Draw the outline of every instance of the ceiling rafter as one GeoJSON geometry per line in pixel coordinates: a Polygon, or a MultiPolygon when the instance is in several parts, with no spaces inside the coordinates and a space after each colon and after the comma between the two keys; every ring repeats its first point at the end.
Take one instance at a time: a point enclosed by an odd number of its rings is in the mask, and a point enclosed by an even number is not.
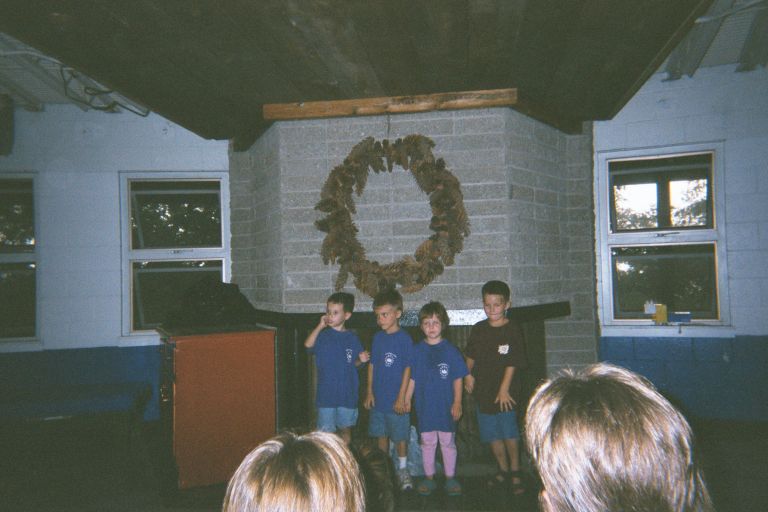
{"type": "Polygon", "coordinates": [[[700,18],[691,30],[671,54],[665,67],[668,80],[675,80],[680,78],[684,75],[693,76],[718,33],[725,18],[722,14],[732,10],[736,0],[716,0],[710,9],[708,19],[702,22],[700,18]]]}

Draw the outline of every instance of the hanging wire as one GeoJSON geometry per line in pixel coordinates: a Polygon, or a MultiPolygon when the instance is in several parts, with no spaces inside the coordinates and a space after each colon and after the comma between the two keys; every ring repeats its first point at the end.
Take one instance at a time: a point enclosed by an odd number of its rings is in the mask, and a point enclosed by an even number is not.
{"type": "Polygon", "coordinates": [[[112,90],[98,88],[82,83],[79,79],[78,73],[72,68],[65,65],[57,59],[31,50],[11,50],[7,51],[0,51],[0,57],[10,57],[21,56],[35,59],[35,64],[39,65],[40,61],[49,61],[54,63],[58,66],[60,78],[64,89],[64,94],[69,100],[95,110],[111,112],[116,112],[118,107],[142,117],[147,117],[150,113],[149,109],[142,110],[116,98],[119,94],[112,90]],[[72,84],[73,80],[82,86],[82,93],[85,99],[81,98],[72,84]],[[96,101],[99,101],[105,105],[98,105],[96,101]],[[106,99],[100,98],[106,95],[106,99]]]}
{"type": "Polygon", "coordinates": [[[84,105],[95,110],[110,112],[116,112],[118,107],[124,109],[142,117],[147,117],[151,111],[147,110],[142,111],[124,102],[117,101],[113,95],[115,91],[108,89],[101,89],[81,83],[78,74],[74,69],[60,64],[59,70],[62,81],[64,85],[64,93],[70,100],[84,105]],[[77,97],[75,91],[70,85],[74,80],[82,86],[82,93],[86,96],[86,100],[77,97]],[[96,104],[96,100],[105,103],[102,105],[96,104]],[[106,99],[101,97],[106,95],[106,99]]]}

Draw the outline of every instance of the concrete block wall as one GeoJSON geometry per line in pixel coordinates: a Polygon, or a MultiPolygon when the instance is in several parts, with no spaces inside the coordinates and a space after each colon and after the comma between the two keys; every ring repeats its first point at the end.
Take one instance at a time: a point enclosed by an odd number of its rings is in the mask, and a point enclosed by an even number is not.
{"type": "Polygon", "coordinates": [[[592,149],[591,126],[585,125],[582,135],[567,135],[514,111],[507,111],[507,175],[509,191],[510,239],[510,282],[513,286],[515,305],[523,305],[568,300],[573,312],[569,318],[551,320],[546,323],[547,355],[548,370],[553,373],[566,366],[576,367],[595,362],[597,355],[597,335],[594,272],[594,230],[592,192],[592,149]]]}
{"type": "Polygon", "coordinates": [[[258,139],[248,152],[230,152],[230,175],[232,280],[252,303],[266,310],[282,311],[282,227],[284,222],[280,200],[282,175],[279,164],[279,130],[273,127],[258,139]]]}
{"type": "MultiPolygon", "coordinates": [[[[338,267],[323,264],[319,254],[324,235],[313,226],[322,215],[313,209],[330,169],[342,163],[354,145],[366,137],[391,140],[411,134],[424,134],[435,141],[434,153],[460,181],[472,230],[454,264],[422,291],[404,296],[406,309],[416,309],[429,300],[439,300],[452,310],[481,309],[480,286],[489,279],[501,279],[511,283],[515,306],[567,300],[580,311],[579,326],[569,329],[570,319],[552,325],[553,352],[550,356],[557,367],[564,360],[556,353],[566,350],[574,365],[595,358],[597,332],[583,333],[583,322],[594,324],[594,299],[574,279],[582,280],[591,268],[590,243],[582,241],[582,230],[591,241],[591,131],[582,136],[569,136],[507,108],[402,115],[278,122],[246,153],[231,153],[232,204],[249,204],[248,199],[236,200],[237,195],[252,194],[251,213],[233,211],[233,277],[257,308],[283,312],[320,312],[334,287],[338,267]],[[253,221],[258,227],[236,227],[235,216],[253,221]],[[280,275],[280,290],[273,284],[280,275]],[[254,230],[265,230],[261,237],[254,230]]],[[[428,228],[431,213],[427,199],[408,172],[396,167],[393,173],[370,174],[364,193],[354,197],[358,209],[354,219],[369,259],[387,263],[411,254],[431,232],[428,228]]],[[[350,278],[345,289],[356,295],[358,311],[370,310],[372,300],[355,289],[350,278]]]]}
{"type": "Polygon", "coordinates": [[[600,344],[600,358],[618,363],[646,375],[664,392],[677,398],[687,410],[700,417],[763,422],[768,421],[768,314],[768,151],[768,70],[760,68],[747,72],[736,72],[734,65],[698,69],[692,77],[666,82],[665,72],[654,75],[613,119],[594,123],[594,151],[645,151],[649,148],[684,147],[690,144],[716,143],[722,149],[724,166],[716,171],[722,173],[724,192],[725,236],[728,262],[719,262],[727,277],[726,289],[720,291],[730,314],[730,325],[693,327],[680,329],[652,326],[621,327],[603,326],[600,344]]]}
{"type": "MultiPolygon", "coordinates": [[[[628,154],[634,149],[676,146],[684,148],[686,144],[721,143],[724,150],[724,175],[728,289],[720,292],[730,298],[730,315],[733,331],[740,335],[768,335],[768,251],[768,110],[768,70],[761,68],[748,72],[735,72],[735,65],[698,69],[694,76],[665,82],[665,73],[656,74],[640,89],[636,95],[612,120],[594,123],[595,151],[627,150],[628,154]]],[[[653,336],[654,332],[645,332],[645,336],[653,336]]],[[[700,335],[719,335],[713,332],[700,335]]]]}
{"type": "Polygon", "coordinates": [[[16,108],[14,123],[14,145],[11,155],[0,157],[0,174],[27,174],[35,178],[35,220],[37,267],[38,338],[31,341],[2,341],[0,352],[121,346],[129,347],[160,342],[157,334],[122,336],[122,306],[129,298],[122,285],[120,184],[122,171],[174,172],[197,173],[202,177],[228,169],[227,142],[206,140],[156,114],[142,117],[127,113],[113,114],[94,111],[85,112],[73,105],[47,105],[44,111],[35,113],[16,108]]]}

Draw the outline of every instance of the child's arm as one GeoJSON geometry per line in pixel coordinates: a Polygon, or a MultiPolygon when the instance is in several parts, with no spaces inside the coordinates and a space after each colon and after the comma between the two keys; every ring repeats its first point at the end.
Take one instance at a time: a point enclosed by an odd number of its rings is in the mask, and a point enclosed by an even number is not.
{"type": "Polygon", "coordinates": [[[470,395],[473,391],[475,382],[475,378],[471,373],[475,363],[474,359],[466,357],[466,364],[469,372],[464,378],[464,387],[470,395]]]}
{"type": "Polygon", "coordinates": [[[453,383],[454,395],[454,399],[453,403],[451,407],[451,414],[454,420],[454,421],[458,421],[462,414],[462,378],[456,378],[453,383]]]}
{"type": "Polygon", "coordinates": [[[369,363],[368,370],[367,395],[364,403],[364,407],[370,410],[375,404],[375,400],[373,390],[373,379],[374,365],[369,363]]]}
{"type": "Polygon", "coordinates": [[[494,403],[498,403],[502,412],[511,411],[516,404],[509,393],[509,388],[514,374],[515,368],[509,365],[505,370],[496,399],[495,398],[494,403]]]}
{"type": "Polygon", "coordinates": [[[411,378],[409,381],[408,386],[406,392],[406,402],[410,404],[411,403],[414,392],[415,386],[415,381],[411,378]]]}
{"type": "Polygon", "coordinates": [[[404,414],[410,412],[411,406],[410,398],[407,398],[407,393],[410,382],[411,369],[410,366],[404,369],[400,389],[394,407],[395,412],[398,414],[404,414]]]}
{"type": "Polygon", "coordinates": [[[320,319],[319,323],[310,333],[305,340],[304,345],[307,348],[313,348],[316,342],[317,337],[322,329],[326,327],[326,315],[322,315],[320,319]]]}
{"type": "Polygon", "coordinates": [[[358,356],[358,358],[355,362],[355,366],[358,367],[370,361],[370,353],[366,351],[361,351],[358,356]]]}

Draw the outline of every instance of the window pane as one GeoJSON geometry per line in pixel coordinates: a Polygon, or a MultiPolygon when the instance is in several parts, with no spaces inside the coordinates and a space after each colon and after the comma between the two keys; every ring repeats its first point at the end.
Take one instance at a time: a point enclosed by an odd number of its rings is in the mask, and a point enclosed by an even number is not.
{"type": "Polygon", "coordinates": [[[670,206],[672,218],[672,225],[677,227],[694,226],[707,226],[707,221],[708,213],[707,208],[708,186],[706,179],[688,179],[684,180],[675,180],[670,182],[670,206]]]}
{"type": "Polygon", "coordinates": [[[220,183],[216,181],[148,181],[144,182],[132,181],[130,186],[132,243],[132,249],[159,249],[193,247],[222,247],[221,223],[220,183]]]}
{"type": "Polygon", "coordinates": [[[35,336],[36,305],[35,300],[36,280],[34,263],[0,263],[0,338],[18,338],[35,336]]]}
{"type": "Polygon", "coordinates": [[[613,247],[612,253],[614,317],[618,319],[631,319],[648,318],[643,312],[643,304],[649,300],[667,305],[669,311],[690,311],[693,319],[718,319],[718,311],[716,288],[715,245],[711,244],[637,247],[613,247]]]}
{"type": "Polygon", "coordinates": [[[178,305],[186,291],[203,279],[208,279],[213,275],[219,280],[223,280],[222,267],[222,262],[218,260],[151,262],[132,262],[133,302],[133,330],[145,330],[157,328],[164,320],[168,311],[178,305]]]}
{"type": "Polygon", "coordinates": [[[613,161],[609,162],[611,205],[610,215],[611,229],[615,232],[641,230],[713,228],[713,218],[711,180],[713,154],[708,153],[649,159],[613,161]]]}
{"type": "Polygon", "coordinates": [[[657,183],[648,184],[632,184],[614,187],[616,226],[620,230],[657,228],[657,183]]]}
{"type": "Polygon", "coordinates": [[[0,252],[33,252],[35,243],[32,179],[26,179],[2,179],[0,183],[0,252]]]}

